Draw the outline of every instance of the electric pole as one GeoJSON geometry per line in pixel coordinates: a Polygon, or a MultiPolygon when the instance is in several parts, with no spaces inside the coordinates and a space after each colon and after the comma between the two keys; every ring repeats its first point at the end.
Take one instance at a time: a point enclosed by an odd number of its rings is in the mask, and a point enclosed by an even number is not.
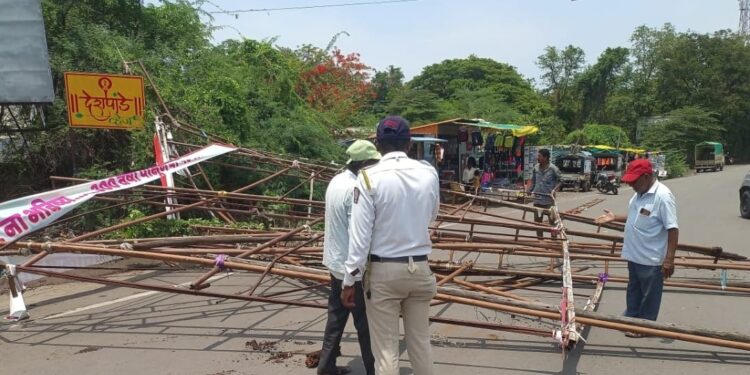
{"type": "Polygon", "coordinates": [[[750,35],[750,0],[739,0],[740,17],[738,30],[738,34],[746,38],[750,35]]]}

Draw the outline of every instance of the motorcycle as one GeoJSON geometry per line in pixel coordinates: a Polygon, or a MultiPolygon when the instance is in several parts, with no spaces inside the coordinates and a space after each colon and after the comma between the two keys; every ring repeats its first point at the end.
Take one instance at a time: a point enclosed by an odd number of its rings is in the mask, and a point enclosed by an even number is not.
{"type": "Polygon", "coordinates": [[[618,193],[619,182],[614,174],[609,174],[603,171],[598,173],[595,185],[599,192],[603,193],[607,193],[611,191],[615,195],[619,194],[618,193]]]}

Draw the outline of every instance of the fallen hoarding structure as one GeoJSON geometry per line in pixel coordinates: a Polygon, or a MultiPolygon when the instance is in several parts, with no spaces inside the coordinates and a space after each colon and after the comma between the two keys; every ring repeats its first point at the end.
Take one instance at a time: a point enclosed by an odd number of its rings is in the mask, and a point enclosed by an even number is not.
{"type": "MultiPolygon", "coordinates": [[[[23,273],[168,293],[298,306],[317,309],[326,308],[326,301],[302,301],[282,298],[280,294],[257,294],[258,286],[272,277],[305,281],[303,288],[323,288],[329,281],[329,274],[322,265],[324,202],[314,199],[314,190],[324,191],[325,185],[341,168],[327,163],[305,160],[234,146],[227,154],[182,168],[182,187],[143,184],[105,191],[89,197],[100,205],[83,212],[69,210],[54,217],[45,230],[19,235],[3,245],[0,255],[24,256],[22,263],[5,265],[11,294],[11,314],[25,309],[18,274],[23,273]],[[114,257],[146,259],[170,265],[173,273],[181,270],[173,265],[184,264],[206,270],[186,287],[124,281],[55,270],[38,263],[49,255],[60,253],[105,255],[114,257]],[[88,215],[133,206],[146,207],[151,214],[92,231],[53,240],[43,238],[88,215]],[[165,221],[181,213],[214,219],[209,223],[190,224],[191,236],[127,238],[120,235],[124,229],[151,222],[165,221]],[[259,275],[257,282],[242,293],[223,293],[211,288],[212,277],[225,269],[259,275]],[[250,172],[258,179],[227,190],[216,190],[208,177],[210,168],[235,169],[250,172]],[[279,195],[262,195],[262,187],[284,177],[291,188],[279,195]]],[[[614,264],[621,263],[622,236],[599,232],[602,228],[588,218],[551,209],[556,225],[541,224],[526,220],[527,213],[542,209],[508,200],[524,197],[516,192],[473,195],[447,190],[442,193],[467,201],[461,204],[442,204],[440,216],[430,228],[434,250],[429,261],[440,285],[433,304],[458,304],[546,320],[551,325],[549,329],[476,320],[452,319],[435,314],[433,322],[541,336],[558,342],[563,352],[580,340],[584,325],[750,351],[750,336],[740,334],[602,314],[594,311],[608,283],[626,283],[627,277],[610,274],[614,264]],[[545,304],[529,296],[526,291],[546,285],[558,298],[559,304],[545,304]],[[576,285],[595,285],[592,295],[576,299],[576,285]],[[498,214],[493,207],[514,211],[510,214],[498,214]],[[577,229],[568,228],[568,223],[576,223],[577,229]]],[[[676,269],[750,271],[750,264],[745,257],[714,247],[679,244],[676,269]]],[[[181,141],[168,141],[175,155],[185,155],[205,147],[193,142],[227,142],[207,135],[198,128],[175,119],[165,107],[161,120],[181,141]]],[[[750,284],[723,280],[716,282],[702,280],[666,281],[665,288],[696,289],[724,293],[750,293],[750,284]]],[[[63,177],[52,177],[54,184],[94,184],[90,181],[63,177]]],[[[609,224],[607,230],[622,230],[622,226],[609,224]]]]}

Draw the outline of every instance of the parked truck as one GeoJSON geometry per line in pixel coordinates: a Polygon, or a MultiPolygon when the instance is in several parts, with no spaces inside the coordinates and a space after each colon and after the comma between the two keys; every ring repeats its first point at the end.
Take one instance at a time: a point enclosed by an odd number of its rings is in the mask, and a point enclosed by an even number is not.
{"type": "Polygon", "coordinates": [[[695,166],[696,172],[709,171],[707,170],[718,171],[722,171],[725,163],[723,144],[716,142],[702,142],[695,145],[695,166]]]}

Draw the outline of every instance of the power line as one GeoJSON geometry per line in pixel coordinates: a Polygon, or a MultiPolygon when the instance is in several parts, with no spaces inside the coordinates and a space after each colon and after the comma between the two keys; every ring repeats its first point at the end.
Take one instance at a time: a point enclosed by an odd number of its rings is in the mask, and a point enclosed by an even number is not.
{"type": "Polygon", "coordinates": [[[209,13],[221,13],[230,12],[225,9],[221,7],[213,2],[209,0],[206,0],[205,2],[219,10],[221,12],[206,12],[209,13]]]}
{"type": "Polygon", "coordinates": [[[373,5],[395,3],[415,2],[419,0],[384,0],[380,1],[371,1],[351,3],[331,4],[325,4],[306,6],[287,7],[277,8],[261,8],[255,9],[233,10],[224,10],[208,12],[210,14],[233,14],[255,12],[267,12],[274,11],[295,10],[338,7],[356,6],[365,5],[373,5]]]}

